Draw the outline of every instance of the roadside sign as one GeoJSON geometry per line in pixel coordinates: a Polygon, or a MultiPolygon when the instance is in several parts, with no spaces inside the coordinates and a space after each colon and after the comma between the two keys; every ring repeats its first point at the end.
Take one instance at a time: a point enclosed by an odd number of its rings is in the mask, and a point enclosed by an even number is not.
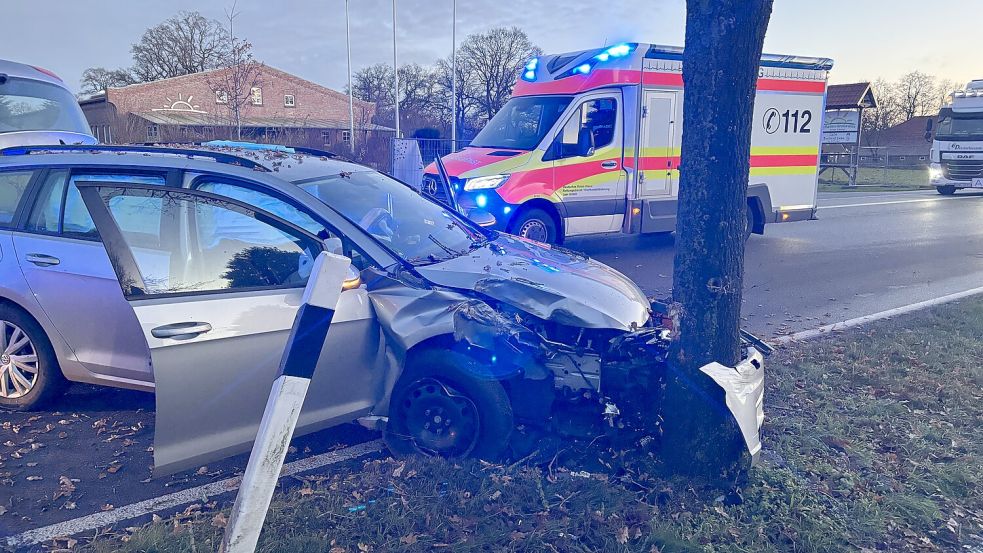
{"type": "Polygon", "coordinates": [[[824,132],[822,136],[822,142],[825,144],[853,144],[857,142],[858,134],[857,132],[824,132]]]}

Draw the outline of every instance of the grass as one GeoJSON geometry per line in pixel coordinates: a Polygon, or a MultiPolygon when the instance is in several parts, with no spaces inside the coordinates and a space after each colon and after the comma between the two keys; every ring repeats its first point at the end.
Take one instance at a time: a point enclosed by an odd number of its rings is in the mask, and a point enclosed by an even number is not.
{"type": "MultiPolygon", "coordinates": [[[[593,551],[694,552],[960,551],[983,544],[983,362],[983,301],[977,298],[784,348],[768,360],[765,433],[766,463],[752,470],[749,481],[737,495],[696,488],[682,479],[659,476],[656,464],[641,446],[627,451],[591,450],[603,472],[577,474],[581,467],[562,461],[553,464],[501,466],[477,462],[452,463],[433,459],[374,459],[353,470],[310,476],[285,483],[275,497],[258,550],[264,552],[500,551],[585,552],[593,551]]],[[[82,548],[90,553],[216,551],[226,514],[196,505],[177,517],[157,521],[138,530],[107,534],[82,548]]]]}
{"type": "Polygon", "coordinates": [[[927,169],[876,168],[860,167],[855,188],[847,186],[848,179],[845,173],[839,170],[825,172],[819,179],[819,190],[823,192],[862,191],[901,191],[933,189],[929,182],[927,169]]]}

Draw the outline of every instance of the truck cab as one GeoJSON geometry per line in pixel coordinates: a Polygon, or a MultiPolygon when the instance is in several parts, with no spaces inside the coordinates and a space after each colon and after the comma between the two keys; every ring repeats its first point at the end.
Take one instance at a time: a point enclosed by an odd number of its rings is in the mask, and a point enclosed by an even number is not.
{"type": "MultiPolygon", "coordinates": [[[[466,148],[442,158],[458,209],[480,224],[542,242],[561,244],[565,237],[605,233],[661,233],[675,230],[683,111],[682,48],[623,42],[606,48],[535,57],[523,69],[508,103],[493,117],[466,148]]],[[[764,55],[756,99],[747,221],[747,232],[763,233],[766,223],[814,218],[816,195],[816,170],[827,73],[833,64],[829,59],[764,55]]],[[[440,199],[443,188],[434,163],[426,168],[421,190],[440,199]]]]}
{"type": "Polygon", "coordinates": [[[949,104],[943,107],[934,126],[934,137],[931,119],[926,130],[926,137],[932,139],[931,159],[929,170],[931,183],[941,195],[952,195],[958,190],[966,188],[983,190],[983,78],[969,82],[965,89],[953,92],[949,104]]]}

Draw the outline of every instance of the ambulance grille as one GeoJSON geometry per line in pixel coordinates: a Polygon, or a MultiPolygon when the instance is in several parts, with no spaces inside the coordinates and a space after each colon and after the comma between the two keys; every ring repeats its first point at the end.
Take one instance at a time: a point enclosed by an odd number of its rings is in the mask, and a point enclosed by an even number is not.
{"type": "MultiPolygon", "coordinates": [[[[445,204],[447,203],[448,199],[437,175],[425,174],[422,180],[421,190],[424,195],[445,204]]],[[[454,177],[451,177],[452,185],[458,180],[454,177]]]]}
{"type": "Polygon", "coordinates": [[[976,178],[983,177],[983,160],[948,160],[944,159],[941,164],[944,176],[948,179],[953,180],[969,180],[976,178]]]}

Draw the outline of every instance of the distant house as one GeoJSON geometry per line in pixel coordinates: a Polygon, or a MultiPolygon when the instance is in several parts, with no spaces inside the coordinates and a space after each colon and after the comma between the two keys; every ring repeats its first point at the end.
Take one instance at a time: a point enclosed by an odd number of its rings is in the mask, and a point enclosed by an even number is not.
{"type": "Polygon", "coordinates": [[[886,164],[891,167],[924,167],[928,165],[931,146],[931,142],[925,138],[928,121],[937,117],[933,116],[915,116],[900,124],[878,131],[869,131],[865,133],[864,140],[866,148],[862,149],[860,161],[862,165],[882,165],[886,164]]]}
{"type": "MultiPolygon", "coordinates": [[[[79,102],[94,134],[102,143],[142,143],[193,142],[235,137],[236,122],[230,109],[228,93],[222,90],[228,68],[209,71],[106,90],[79,102]]],[[[255,78],[248,82],[248,99],[239,116],[243,139],[340,151],[350,147],[349,96],[266,65],[258,65],[255,78]]],[[[373,139],[393,136],[394,129],[371,123],[376,108],[375,104],[356,100],[354,104],[356,141],[365,144],[373,139]]]]}

